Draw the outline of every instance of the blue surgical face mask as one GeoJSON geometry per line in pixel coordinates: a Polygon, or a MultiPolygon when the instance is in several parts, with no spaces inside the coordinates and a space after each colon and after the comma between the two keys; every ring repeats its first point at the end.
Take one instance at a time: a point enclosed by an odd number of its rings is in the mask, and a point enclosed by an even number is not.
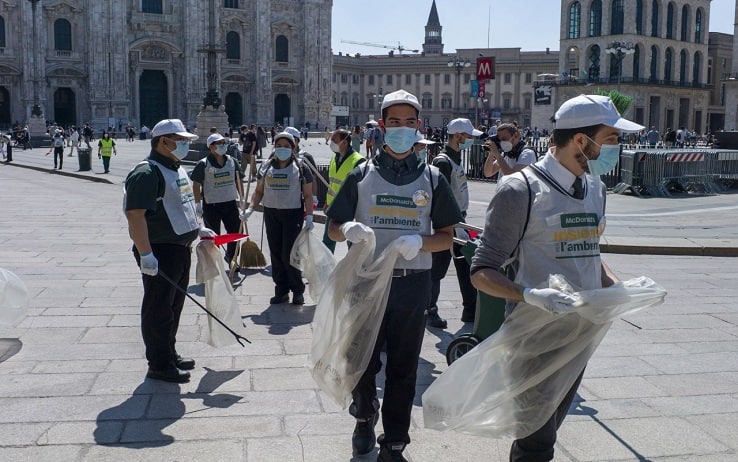
{"type": "Polygon", "coordinates": [[[284,161],[290,158],[292,154],[292,150],[291,148],[283,147],[276,147],[275,150],[275,155],[277,159],[284,161]]]}
{"type": "MultiPolygon", "coordinates": [[[[588,173],[593,176],[600,176],[613,170],[618,163],[620,151],[620,144],[610,145],[600,145],[590,138],[586,137],[595,144],[600,147],[600,153],[596,159],[589,159],[588,157],[587,163],[589,171],[588,173]]],[[[587,156],[582,152],[583,155],[587,156]]]]}
{"type": "Polygon", "coordinates": [[[394,153],[401,154],[410,150],[416,142],[416,129],[408,127],[387,127],[385,133],[384,141],[394,153]]]}
{"type": "Polygon", "coordinates": [[[171,153],[180,160],[184,159],[187,155],[189,151],[190,145],[190,141],[176,141],[176,148],[171,153]]]}
{"type": "Polygon", "coordinates": [[[459,144],[459,149],[460,151],[469,149],[474,143],[474,139],[472,138],[468,139],[467,139],[463,142],[459,144]]]}
{"type": "Polygon", "coordinates": [[[416,152],[418,158],[420,162],[426,162],[427,160],[427,150],[425,149],[421,150],[416,152]]]}
{"type": "Polygon", "coordinates": [[[218,146],[217,144],[215,149],[217,154],[221,155],[225,155],[227,152],[228,146],[227,146],[224,144],[219,144],[218,146]]]}

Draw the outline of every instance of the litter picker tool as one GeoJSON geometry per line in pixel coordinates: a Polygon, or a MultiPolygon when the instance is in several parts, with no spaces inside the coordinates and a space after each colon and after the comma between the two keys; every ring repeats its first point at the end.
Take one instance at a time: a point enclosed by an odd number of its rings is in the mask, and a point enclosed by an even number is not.
{"type": "MultiPolygon", "coordinates": [[[[257,245],[247,237],[246,240],[237,244],[236,253],[230,264],[229,273],[233,283],[235,275],[235,267],[246,268],[263,268],[267,265],[265,257],[257,245]]],[[[249,195],[251,183],[249,180],[241,207],[241,212],[245,211],[249,200],[249,195]]],[[[248,236],[249,232],[246,223],[242,221],[240,227],[240,231],[248,236]]],[[[248,168],[251,169],[251,164],[248,168]]]]}
{"type": "Polygon", "coordinates": [[[251,343],[248,339],[242,336],[235,332],[230,328],[222,321],[212,313],[187,292],[178,285],[168,276],[160,270],[159,270],[158,274],[169,283],[178,291],[182,293],[186,296],[203,310],[236,338],[236,340],[242,347],[246,347],[242,340],[246,341],[247,343],[251,343]]]}

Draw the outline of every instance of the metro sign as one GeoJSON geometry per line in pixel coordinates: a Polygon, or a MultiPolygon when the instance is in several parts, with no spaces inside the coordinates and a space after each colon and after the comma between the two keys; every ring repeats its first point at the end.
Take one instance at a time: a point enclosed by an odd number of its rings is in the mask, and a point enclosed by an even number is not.
{"type": "Polygon", "coordinates": [[[486,80],[494,79],[495,72],[494,71],[494,57],[481,57],[477,59],[477,80],[481,81],[486,80]]]}

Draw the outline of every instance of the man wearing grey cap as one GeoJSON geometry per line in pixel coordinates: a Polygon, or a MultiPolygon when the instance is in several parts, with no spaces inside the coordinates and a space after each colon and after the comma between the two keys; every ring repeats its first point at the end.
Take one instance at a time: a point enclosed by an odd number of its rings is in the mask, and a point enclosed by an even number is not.
{"type": "MultiPolygon", "coordinates": [[[[507,299],[506,314],[519,309],[532,311],[535,316],[579,316],[572,305],[575,300],[567,294],[548,287],[549,274],[561,274],[577,290],[588,290],[611,286],[618,280],[600,258],[599,238],[604,231],[606,189],[599,176],[613,169],[619,158],[618,138],[621,132],[635,132],[645,128],[622,118],[608,96],[581,95],[565,102],[554,115],[555,128],[552,134],[552,147],[540,161],[521,171],[503,177],[488,207],[485,226],[479,246],[472,260],[472,281],[477,289],[494,296],[507,299]],[[507,277],[498,271],[507,262],[507,277]]],[[[583,369],[578,375],[567,377],[556,399],[559,404],[555,411],[538,430],[513,442],[510,455],[510,462],[552,461],[557,432],[575,395],[583,374],[583,369]]]]}
{"type": "Polygon", "coordinates": [[[141,271],[144,292],[141,309],[141,329],[149,368],[147,378],[180,383],[189,381],[190,375],[187,371],[196,367],[193,359],[180,357],[175,347],[177,331],[188,285],[191,261],[191,244],[198,237],[213,237],[216,233],[198,223],[192,184],[180,161],[188,154],[190,142],[198,137],[188,132],[179,119],[165,119],[156,124],[152,131],[151,150],[148,158],[134,167],[125,180],[123,207],[128,223],[129,234],[134,245],[132,251],[141,271]],[[180,290],[161,276],[160,271],[176,284],[180,290]]]}

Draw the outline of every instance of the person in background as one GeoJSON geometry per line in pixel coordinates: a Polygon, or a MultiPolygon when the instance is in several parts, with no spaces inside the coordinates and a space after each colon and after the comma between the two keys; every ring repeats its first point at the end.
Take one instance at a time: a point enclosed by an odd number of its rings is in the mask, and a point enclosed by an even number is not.
{"type": "Polygon", "coordinates": [[[274,137],[274,152],[269,161],[263,163],[258,173],[256,189],[250,200],[250,205],[241,215],[242,221],[247,221],[257,206],[262,202],[264,209],[264,222],[270,253],[272,268],[272,276],[275,286],[275,294],[270,300],[271,305],[289,302],[289,292],[292,291],[292,303],[296,305],[304,305],[304,285],[301,272],[290,265],[290,253],[296,239],[304,224],[308,229],[313,229],[313,200],[302,200],[311,197],[313,177],[309,168],[298,160],[294,152],[296,146],[293,136],[286,132],[281,132],[274,137]]]}
{"type": "MultiPolygon", "coordinates": [[[[295,142],[295,153],[298,160],[302,162],[303,160],[308,163],[315,169],[317,169],[317,165],[313,156],[305,150],[301,149],[300,143],[301,139],[300,137],[304,135],[297,128],[289,126],[283,130],[291,135],[292,135],[295,142]]],[[[317,178],[312,183],[312,199],[314,208],[318,207],[317,184],[317,178]]]]}
{"type": "MultiPolygon", "coordinates": [[[[503,177],[488,207],[483,234],[471,264],[472,281],[478,290],[507,300],[506,315],[521,309],[531,314],[530,323],[544,322],[538,317],[563,316],[577,316],[572,305],[576,300],[563,292],[548,287],[549,274],[561,274],[576,290],[591,290],[610,286],[618,280],[601,259],[599,249],[599,239],[604,228],[606,188],[599,176],[613,169],[618,161],[620,149],[618,142],[621,131],[636,132],[644,127],[622,118],[609,97],[596,95],[581,95],[565,101],[555,114],[552,141],[555,149],[550,149],[542,159],[528,168],[503,177]],[[500,272],[503,265],[507,267],[507,275],[500,272]]],[[[566,394],[546,423],[530,435],[514,440],[510,452],[510,462],[547,461],[553,460],[557,431],[566,415],[583,375],[583,370],[576,376],[561,378],[566,394]]],[[[556,338],[556,331],[546,331],[550,338],[556,338]]],[[[561,332],[560,336],[568,336],[571,332],[561,332]]]]}
{"type": "Polygon", "coordinates": [[[257,139],[255,131],[255,125],[251,124],[250,128],[245,125],[240,126],[240,131],[239,142],[242,146],[242,150],[241,167],[245,173],[246,165],[250,165],[250,170],[249,181],[254,181],[256,178],[256,162],[255,155],[257,148],[257,139]]]}
{"type": "Polygon", "coordinates": [[[67,157],[71,157],[76,149],[78,154],[79,152],[78,147],[79,149],[80,136],[79,132],[76,126],[72,126],[70,136],[70,151],[67,157]]]}
{"type": "Polygon", "coordinates": [[[104,131],[102,136],[98,143],[98,158],[102,158],[104,169],[104,173],[109,173],[110,159],[113,154],[117,155],[116,143],[110,136],[110,132],[104,131]]]}
{"type": "MultiPolygon", "coordinates": [[[[237,160],[228,155],[226,140],[223,136],[217,133],[212,133],[207,139],[206,143],[209,153],[206,157],[198,161],[191,174],[197,215],[202,218],[205,226],[220,234],[222,223],[227,233],[238,233],[240,225],[238,199],[243,197],[243,186],[241,170],[237,160]]],[[[235,254],[236,242],[231,242],[226,246],[225,260],[230,264],[235,254]]]]}
{"type": "Polygon", "coordinates": [[[525,142],[520,138],[520,132],[516,126],[510,123],[504,123],[497,126],[497,135],[488,139],[482,148],[489,153],[483,167],[483,175],[488,178],[492,177],[499,172],[503,176],[516,172],[535,162],[537,157],[535,151],[527,147],[525,142]]]}
{"type": "Polygon", "coordinates": [[[57,169],[57,158],[58,160],[58,169],[61,170],[63,163],[63,156],[65,144],[65,139],[62,130],[56,129],[53,134],[51,142],[50,150],[53,149],[54,163],[54,169],[57,169]]]}
{"type": "Polygon", "coordinates": [[[362,140],[361,127],[358,125],[356,125],[353,130],[351,134],[351,145],[353,150],[360,153],[361,149],[362,140]]]}
{"type": "Polygon", "coordinates": [[[152,131],[151,151],[147,159],[135,166],[125,180],[123,204],[130,237],[133,243],[132,253],[141,271],[144,292],[141,309],[141,328],[148,364],[147,378],[178,383],[189,382],[190,376],[189,370],[194,369],[196,363],[193,359],[180,356],[176,348],[176,338],[185,297],[189,284],[192,242],[198,237],[215,237],[215,232],[200,225],[197,219],[192,183],[180,163],[189,151],[190,142],[198,137],[188,133],[180,119],[164,119],[155,125],[152,131]],[[165,279],[160,272],[165,274],[176,286],[165,279]]]}

